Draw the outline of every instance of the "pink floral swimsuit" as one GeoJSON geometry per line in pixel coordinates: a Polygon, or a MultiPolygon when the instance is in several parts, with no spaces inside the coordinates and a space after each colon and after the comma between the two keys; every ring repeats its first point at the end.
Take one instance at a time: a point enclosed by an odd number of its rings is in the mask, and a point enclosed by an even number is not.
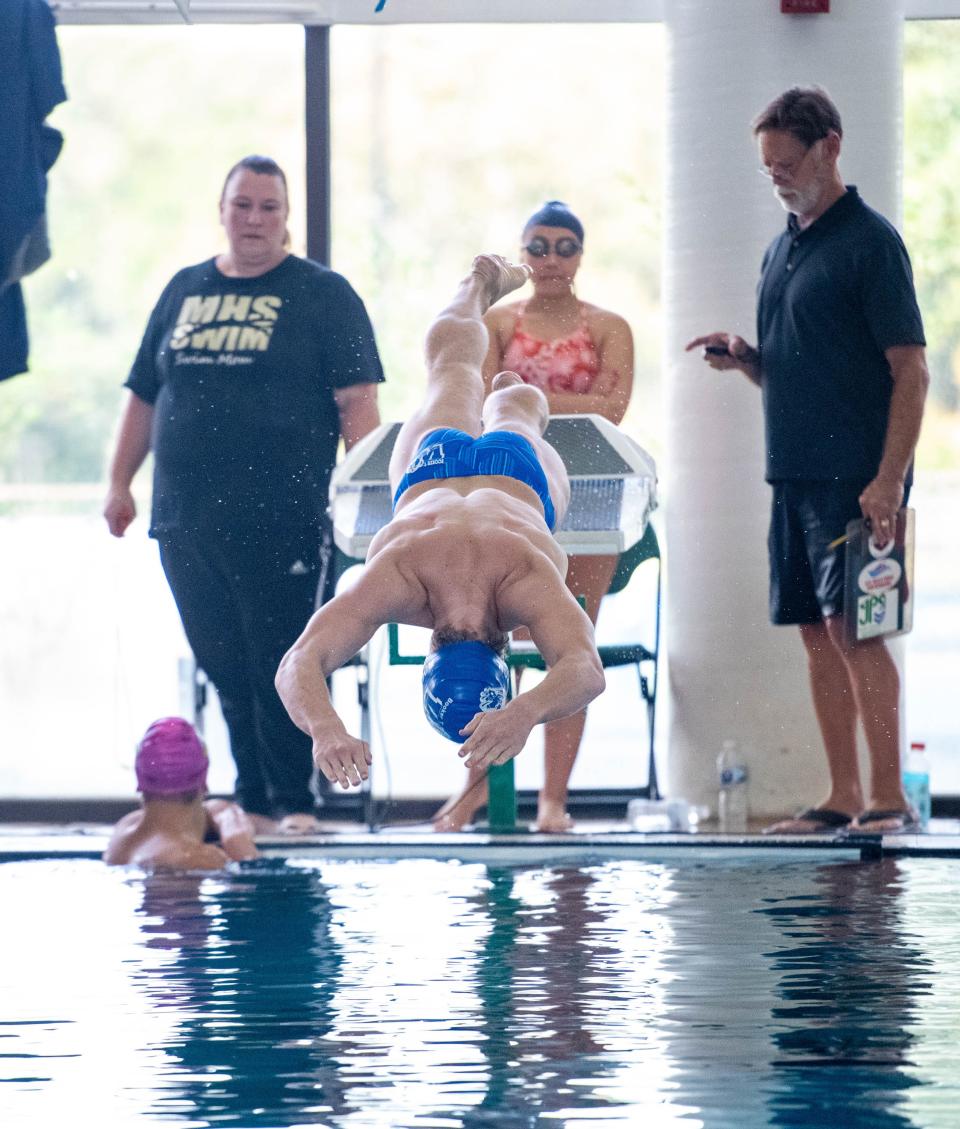
{"type": "Polygon", "coordinates": [[[600,357],[581,310],[581,320],[576,330],[568,336],[549,341],[541,340],[525,332],[522,327],[525,303],[520,309],[513,335],[505,351],[502,364],[504,369],[514,371],[527,383],[538,387],[545,392],[565,392],[586,393],[590,391],[600,372],[601,366],[600,357]]]}

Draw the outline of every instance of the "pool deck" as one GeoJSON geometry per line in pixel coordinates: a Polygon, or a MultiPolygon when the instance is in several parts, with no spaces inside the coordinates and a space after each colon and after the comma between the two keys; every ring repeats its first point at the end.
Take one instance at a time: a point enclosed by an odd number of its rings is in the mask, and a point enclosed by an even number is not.
{"type": "MultiPolygon", "coordinates": [[[[844,834],[797,836],[772,836],[759,833],[721,834],[708,830],[682,834],[636,832],[623,822],[582,821],[570,834],[546,835],[523,830],[507,834],[491,834],[478,830],[455,833],[437,833],[427,824],[370,831],[357,824],[332,824],[329,831],[309,836],[258,836],[257,842],[262,858],[345,859],[397,858],[457,859],[464,861],[544,864],[569,860],[651,857],[667,853],[695,851],[702,856],[761,851],[765,854],[807,852],[875,860],[886,857],[960,857],[960,820],[934,819],[927,833],[903,835],[844,834]]],[[[106,845],[111,826],[104,824],[6,824],[0,824],[0,862],[46,859],[99,859],[106,845]]]]}

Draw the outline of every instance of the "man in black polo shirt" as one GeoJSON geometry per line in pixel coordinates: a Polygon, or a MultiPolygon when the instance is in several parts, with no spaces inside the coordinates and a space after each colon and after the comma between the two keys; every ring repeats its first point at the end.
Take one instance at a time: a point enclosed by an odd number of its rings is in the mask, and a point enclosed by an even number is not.
{"type": "Polygon", "coordinates": [[[773,487],[770,535],[770,615],[775,624],[798,624],[808,656],[813,700],[828,760],[831,790],[818,806],[768,829],[780,833],[815,833],[850,825],[869,831],[901,830],[913,820],[900,782],[899,673],[882,637],[848,645],[843,626],[843,550],[830,547],[852,518],[864,516],[882,541],[893,531],[896,513],[907,499],[928,381],[922,323],[905,246],[891,223],[860,200],[856,188],[844,186],[837,167],[843,130],[837,109],[821,88],[791,88],[772,102],[753,123],[763,169],[788,214],[787,229],[774,240],[764,256],[758,292],[756,348],[737,335],[718,331],[695,339],[686,348],[703,347],[705,360],[715,369],[741,371],[762,390],[766,433],[766,477],[773,487]],[[870,756],[870,790],[862,788],[856,754],[857,720],[863,725],[870,756]]]}

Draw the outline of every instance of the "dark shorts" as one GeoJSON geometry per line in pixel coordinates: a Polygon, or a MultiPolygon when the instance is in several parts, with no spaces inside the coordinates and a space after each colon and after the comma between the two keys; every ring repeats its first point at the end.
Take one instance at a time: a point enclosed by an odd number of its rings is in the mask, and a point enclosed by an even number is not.
{"type": "Polygon", "coordinates": [[[831,542],[845,534],[848,521],[862,516],[858,499],[866,483],[859,480],[791,480],[774,482],[768,543],[770,576],[770,619],[773,624],[799,624],[820,622],[822,618],[843,613],[844,549],[842,545],[832,550],[827,548],[831,542]]]}
{"type": "MultiPolygon", "coordinates": [[[[862,517],[859,500],[867,481],[842,479],[838,480],[782,480],[773,483],[771,518],[768,540],[770,576],[770,619],[773,624],[818,623],[822,618],[843,613],[845,550],[843,545],[829,551],[826,546],[846,533],[847,522],[862,517]]],[[[907,505],[910,489],[909,484],[905,490],[902,505],[907,505]]]]}
{"type": "Polygon", "coordinates": [[[460,430],[451,428],[439,428],[428,433],[419,444],[416,455],[400,482],[394,497],[394,509],[402,493],[419,482],[452,478],[494,475],[511,477],[532,488],[542,503],[547,526],[553,532],[556,517],[545,474],[532,444],[521,435],[508,431],[494,431],[475,438],[460,430]]]}

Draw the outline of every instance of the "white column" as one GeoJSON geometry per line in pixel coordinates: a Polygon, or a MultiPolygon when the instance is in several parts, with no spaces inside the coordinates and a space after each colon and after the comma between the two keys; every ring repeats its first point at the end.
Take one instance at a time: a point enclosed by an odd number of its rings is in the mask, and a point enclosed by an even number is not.
{"type": "Polygon", "coordinates": [[[751,809],[760,814],[776,813],[821,797],[826,781],[825,761],[813,711],[798,630],[768,625],[766,543],[770,491],[763,481],[764,455],[759,390],[738,373],[716,374],[682,346],[688,339],[711,330],[735,330],[755,344],[755,289],[763,250],[787,219],[759,168],[750,120],[777,95],[792,85],[821,85],[836,102],[845,128],[840,168],[846,182],[856,184],[865,200],[896,223],[900,216],[902,0],[834,0],[830,15],[785,16],[777,0],[673,0],[664,6],[669,45],[664,294],[668,441],[664,486],[668,563],[667,631],[670,677],[668,792],[709,803],[716,798],[715,757],[721,740],[732,737],[743,744],[751,764],[751,809]]]}

